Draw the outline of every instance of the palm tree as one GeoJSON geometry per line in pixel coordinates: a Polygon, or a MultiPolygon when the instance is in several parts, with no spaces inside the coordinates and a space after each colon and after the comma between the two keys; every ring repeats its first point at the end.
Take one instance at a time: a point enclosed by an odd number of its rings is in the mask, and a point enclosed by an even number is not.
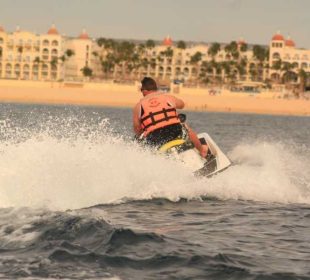
{"type": "Polygon", "coordinates": [[[177,44],[177,48],[185,50],[183,49],[187,49],[185,48],[187,47],[185,42],[181,40],[182,41],[178,41],[177,44]]]}
{"type": "Polygon", "coordinates": [[[65,56],[68,58],[73,57],[71,56],[75,55],[74,51],[71,49],[67,49],[65,52],[65,56]]]}
{"type": "Polygon", "coordinates": [[[96,44],[100,47],[103,47],[105,45],[106,41],[106,39],[101,37],[102,38],[98,38],[96,42],[98,43],[96,44]]]}
{"type": "Polygon", "coordinates": [[[285,83],[286,84],[290,83],[296,77],[296,73],[293,71],[298,65],[294,64],[296,63],[283,62],[282,65],[281,71],[283,72],[283,80],[285,83]]]}
{"type": "Polygon", "coordinates": [[[221,49],[221,47],[219,43],[213,43],[209,49],[208,48],[208,53],[213,59],[216,56],[221,49]]]}
{"type": "Polygon", "coordinates": [[[253,48],[253,53],[254,59],[255,57],[258,61],[262,62],[269,58],[269,50],[259,45],[254,45],[253,48]]]}
{"type": "MultiPolygon", "coordinates": [[[[282,60],[280,59],[276,60],[278,61],[273,62],[273,64],[271,68],[276,71],[277,75],[278,73],[277,77],[281,76],[280,75],[280,72],[282,68],[282,60]]],[[[278,84],[280,82],[279,77],[277,80],[278,84]]]]}
{"type": "Polygon", "coordinates": [[[239,58],[238,44],[234,41],[230,42],[229,44],[225,46],[225,52],[231,56],[236,60],[239,58]]]}
{"type": "Polygon", "coordinates": [[[83,74],[84,77],[88,78],[92,77],[93,73],[93,71],[90,67],[86,66],[84,66],[81,70],[83,74]]]}
{"type": "Polygon", "coordinates": [[[153,40],[149,39],[148,39],[145,44],[146,46],[146,48],[151,49],[153,49],[155,46],[155,42],[153,40]]]}
{"type": "Polygon", "coordinates": [[[248,45],[246,43],[242,43],[240,47],[240,51],[242,52],[246,52],[248,49],[248,45]]]}
{"type": "Polygon", "coordinates": [[[306,83],[308,76],[307,72],[303,69],[299,69],[298,76],[300,80],[299,86],[299,90],[301,94],[304,93],[306,85],[306,83]]]}
{"type": "Polygon", "coordinates": [[[198,51],[199,52],[197,52],[193,55],[190,57],[190,64],[195,65],[196,65],[201,61],[202,57],[202,53],[198,51]]]}
{"type": "MultiPolygon", "coordinates": [[[[51,70],[53,70],[53,68],[57,67],[58,63],[58,59],[56,58],[52,58],[52,60],[50,62],[51,70]]],[[[53,77],[52,78],[53,80],[53,77]]]]}

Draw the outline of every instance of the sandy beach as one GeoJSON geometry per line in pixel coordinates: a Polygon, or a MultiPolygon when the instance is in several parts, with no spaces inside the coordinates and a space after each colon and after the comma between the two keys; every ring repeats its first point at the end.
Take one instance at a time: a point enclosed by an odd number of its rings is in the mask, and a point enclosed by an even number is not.
{"type": "MultiPolygon", "coordinates": [[[[133,107],[141,97],[138,86],[119,85],[111,84],[86,84],[81,88],[70,85],[70,87],[65,87],[61,84],[51,83],[16,81],[2,81],[0,83],[0,103],[7,103],[50,104],[64,104],[81,105],[123,107],[133,107]]],[[[310,115],[310,101],[306,100],[291,100],[271,98],[266,98],[259,95],[255,96],[251,96],[244,94],[230,94],[226,93],[216,96],[209,95],[206,90],[198,89],[183,89],[176,95],[185,101],[187,110],[249,113],[285,115],[300,115],[298,116],[310,115]]]]}

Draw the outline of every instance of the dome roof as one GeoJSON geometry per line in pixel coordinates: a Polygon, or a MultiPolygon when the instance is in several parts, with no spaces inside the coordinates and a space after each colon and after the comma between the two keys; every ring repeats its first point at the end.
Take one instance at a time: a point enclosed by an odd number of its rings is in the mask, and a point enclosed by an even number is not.
{"type": "Polygon", "coordinates": [[[274,41],[284,41],[285,40],[283,36],[283,34],[282,36],[279,32],[273,36],[272,39],[274,41]]]}
{"type": "Polygon", "coordinates": [[[285,42],[285,46],[290,47],[295,47],[296,46],[294,41],[290,38],[288,38],[285,42]]]}
{"type": "Polygon", "coordinates": [[[48,31],[47,34],[50,35],[59,35],[58,31],[55,26],[54,23],[48,31]]]}
{"type": "Polygon", "coordinates": [[[85,29],[83,29],[81,34],[80,34],[78,38],[84,40],[86,40],[90,39],[88,34],[87,33],[85,29]]]}
{"type": "Polygon", "coordinates": [[[240,38],[238,42],[237,41],[238,45],[242,45],[246,44],[245,40],[242,38],[240,38]]]}
{"type": "Polygon", "coordinates": [[[171,38],[169,37],[171,36],[167,36],[163,41],[163,45],[166,46],[172,46],[173,42],[171,38]]]}
{"type": "Polygon", "coordinates": [[[4,28],[1,26],[0,27],[0,32],[5,32],[4,28]]]}

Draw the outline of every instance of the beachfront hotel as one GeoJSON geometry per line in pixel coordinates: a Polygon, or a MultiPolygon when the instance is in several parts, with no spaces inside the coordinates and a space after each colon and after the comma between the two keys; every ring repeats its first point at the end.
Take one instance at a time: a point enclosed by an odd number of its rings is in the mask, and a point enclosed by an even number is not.
{"type": "Polygon", "coordinates": [[[6,32],[3,27],[0,27],[0,78],[5,79],[39,80],[39,81],[50,80],[59,80],[80,78],[83,77],[81,69],[86,66],[91,67],[90,56],[92,41],[84,30],[77,38],[70,38],[60,35],[54,24],[45,34],[37,34],[22,30],[18,26],[13,33],[6,32]]]}
{"type": "Polygon", "coordinates": [[[286,38],[278,32],[278,33],[273,36],[269,46],[270,52],[269,58],[270,72],[270,78],[275,81],[279,80],[284,78],[286,72],[280,70],[273,66],[277,64],[277,62],[281,61],[281,64],[285,64],[286,62],[289,67],[290,73],[296,82],[298,79],[298,70],[302,69],[306,72],[310,72],[310,50],[297,48],[295,42],[289,37],[286,38]]]}
{"type": "MultiPolygon", "coordinates": [[[[227,44],[222,44],[216,53],[210,53],[211,44],[201,44],[187,43],[187,47],[179,48],[168,35],[162,42],[158,42],[153,46],[144,48],[138,54],[149,62],[135,69],[134,74],[130,73],[124,78],[134,80],[146,75],[152,76],[161,81],[183,80],[189,84],[194,84],[201,79],[202,73],[207,77],[217,78],[225,83],[229,81],[229,77],[237,81],[256,81],[263,82],[269,79],[274,82],[279,82],[285,74],[282,68],[277,69],[274,65],[279,61],[290,63],[290,72],[295,74],[295,81],[298,82],[298,70],[303,68],[306,72],[310,71],[310,50],[297,49],[293,40],[289,38],[286,39],[279,33],[272,37],[269,46],[269,60],[264,64],[255,57],[252,47],[243,48],[246,44],[243,38],[236,42],[236,47],[239,53],[236,59],[226,48],[227,44]],[[243,72],[238,69],[237,63],[241,63],[245,62],[243,72]],[[235,65],[227,70],[227,64],[235,65]]],[[[45,34],[37,34],[22,30],[18,27],[11,33],[0,27],[0,79],[13,79],[47,81],[77,81],[81,82],[85,80],[83,69],[87,68],[91,70],[91,75],[94,79],[99,80],[107,78],[116,79],[124,68],[124,64],[114,64],[108,75],[103,75],[102,64],[110,53],[104,45],[99,46],[97,40],[91,39],[84,29],[77,37],[68,37],[60,34],[55,25],[52,25],[45,34]]]]}

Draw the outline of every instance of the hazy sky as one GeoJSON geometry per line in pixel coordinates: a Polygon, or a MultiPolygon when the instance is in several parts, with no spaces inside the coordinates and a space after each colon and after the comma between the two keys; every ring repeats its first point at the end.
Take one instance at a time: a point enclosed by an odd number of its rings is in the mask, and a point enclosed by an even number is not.
{"type": "Polygon", "coordinates": [[[226,42],[243,37],[248,43],[256,43],[267,44],[274,33],[280,30],[282,34],[291,36],[296,42],[299,47],[310,48],[310,0],[0,0],[0,24],[7,30],[11,31],[15,30],[16,25],[20,25],[22,29],[41,33],[47,31],[51,23],[55,23],[59,31],[67,35],[77,35],[82,28],[86,28],[91,37],[101,37],[143,39],[161,39],[169,34],[175,40],[187,40],[211,42],[215,41],[226,42]]]}

